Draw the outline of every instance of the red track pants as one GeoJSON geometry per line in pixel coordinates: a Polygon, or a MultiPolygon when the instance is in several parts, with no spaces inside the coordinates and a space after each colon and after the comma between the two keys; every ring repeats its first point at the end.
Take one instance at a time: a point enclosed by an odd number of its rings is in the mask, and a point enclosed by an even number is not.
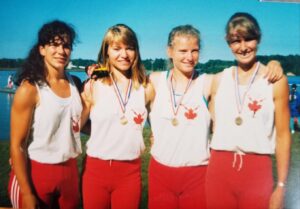
{"type": "Polygon", "coordinates": [[[232,152],[220,151],[214,151],[213,149],[207,171],[206,186],[207,205],[208,209],[265,209],[269,207],[269,202],[273,187],[272,166],[272,162],[270,156],[268,155],[248,154],[242,155],[232,152]]]}
{"type": "Polygon", "coordinates": [[[206,170],[207,166],[198,166],[176,167],[169,167],[161,164],[154,160],[154,158],[151,158],[149,169],[149,209],[206,209],[205,187],[204,189],[206,170]]]}
{"type": "MultiPolygon", "coordinates": [[[[53,209],[57,208],[64,209],[78,209],[79,205],[80,198],[79,187],[79,177],[77,165],[77,161],[75,159],[71,159],[66,162],[58,164],[46,164],[37,162],[33,160],[29,161],[30,172],[30,176],[32,183],[33,187],[33,191],[39,201],[39,209],[53,209]]],[[[10,174],[9,187],[8,189],[12,205],[15,208],[22,208],[22,198],[17,180],[13,170],[12,170],[10,174]]]]}
{"type": "Polygon", "coordinates": [[[83,197],[83,203],[84,209],[138,209],[139,207],[141,195],[141,160],[139,159],[128,161],[106,160],[102,160],[97,158],[87,157],[86,161],[85,168],[83,175],[82,189],[83,197]]]}

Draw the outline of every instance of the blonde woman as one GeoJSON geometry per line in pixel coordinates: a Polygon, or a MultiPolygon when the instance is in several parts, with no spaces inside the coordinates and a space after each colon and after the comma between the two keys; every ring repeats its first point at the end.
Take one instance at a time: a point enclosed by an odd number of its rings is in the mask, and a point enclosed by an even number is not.
{"type": "Polygon", "coordinates": [[[83,174],[82,186],[83,198],[83,205],[85,209],[135,209],[139,208],[141,193],[141,164],[140,155],[144,148],[142,131],[147,115],[144,87],[143,85],[146,79],[144,69],[141,62],[138,41],[135,32],[129,27],[123,24],[118,24],[109,28],[104,37],[97,61],[108,70],[108,75],[100,79],[91,82],[82,94],[84,102],[83,121],[89,114],[91,121],[91,136],[87,143],[87,157],[83,174]]]}
{"type": "MultiPolygon", "coordinates": [[[[195,69],[199,61],[201,44],[200,33],[196,28],[191,25],[181,25],[172,29],[169,34],[167,50],[168,56],[172,64],[172,68],[168,71],[151,73],[150,77],[150,81],[148,94],[151,102],[151,111],[149,115],[153,134],[153,144],[151,150],[151,157],[149,169],[149,208],[152,209],[162,208],[167,209],[182,209],[186,208],[201,209],[206,209],[205,181],[207,166],[209,162],[210,154],[208,137],[211,117],[207,107],[211,92],[211,87],[212,75],[204,74],[195,69]]],[[[282,73],[282,69],[274,63],[271,68],[270,79],[275,79],[282,73]]]]}

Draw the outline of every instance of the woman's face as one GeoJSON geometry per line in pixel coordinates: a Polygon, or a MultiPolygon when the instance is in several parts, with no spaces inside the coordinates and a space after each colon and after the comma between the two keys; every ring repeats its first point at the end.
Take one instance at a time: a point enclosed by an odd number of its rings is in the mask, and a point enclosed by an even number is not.
{"type": "Polygon", "coordinates": [[[130,69],[131,69],[132,66],[136,58],[136,53],[135,49],[131,46],[126,45],[122,43],[118,43],[114,42],[113,43],[109,45],[107,52],[108,57],[109,61],[109,64],[112,70],[126,71],[130,69]]]}
{"type": "Polygon", "coordinates": [[[198,38],[193,36],[187,35],[177,35],[179,36],[175,36],[171,46],[168,47],[168,55],[169,57],[172,61],[174,66],[174,70],[178,70],[182,72],[183,73],[191,73],[194,69],[198,62],[199,58],[199,51],[198,38]]]}
{"type": "Polygon", "coordinates": [[[71,53],[71,47],[67,39],[63,40],[59,37],[55,37],[53,41],[48,44],[44,46],[40,46],[39,51],[40,49],[40,53],[44,58],[44,62],[48,69],[50,69],[63,70],[69,62],[71,53]]]}
{"type": "Polygon", "coordinates": [[[231,49],[238,63],[243,64],[249,64],[256,60],[256,56],[258,47],[258,41],[255,39],[247,39],[240,37],[233,37],[232,40],[230,40],[229,46],[231,49]]]}

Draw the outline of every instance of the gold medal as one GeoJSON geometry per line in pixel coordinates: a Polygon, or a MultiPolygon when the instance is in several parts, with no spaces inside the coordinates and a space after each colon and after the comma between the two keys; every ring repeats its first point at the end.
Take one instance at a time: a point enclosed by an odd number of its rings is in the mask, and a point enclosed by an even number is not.
{"type": "Polygon", "coordinates": [[[120,119],[120,123],[123,125],[126,125],[128,122],[127,118],[124,116],[123,115],[120,119]]]}
{"type": "Polygon", "coordinates": [[[128,83],[124,100],[123,99],[120,91],[111,74],[109,74],[113,84],[114,91],[118,99],[118,101],[122,111],[122,116],[120,118],[120,122],[122,125],[126,125],[128,122],[127,118],[125,117],[126,107],[127,103],[128,103],[131,90],[132,84],[132,80],[130,79],[128,83]]]}
{"type": "Polygon", "coordinates": [[[243,95],[240,95],[239,86],[238,68],[239,67],[236,67],[235,72],[235,95],[237,107],[237,111],[239,115],[235,119],[235,124],[238,126],[242,125],[243,121],[243,120],[240,115],[242,112],[246,96],[251,87],[254,82],[256,76],[258,72],[260,64],[261,63],[257,62],[256,66],[249,81],[245,91],[244,91],[243,95]]]}
{"type": "Polygon", "coordinates": [[[178,125],[178,121],[177,118],[173,118],[171,121],[171,122],[173,126],[177,126],[178,125]]]}
{"type": "Polygon", "coordinates": [[[235,124],[239,126],[241,125],[243,121],[241,117],[239,116],[235,118],[235,124]]]}
{"type": "Polygon", "coordinates": [[[191,77],[190,77],[188,82],[183,93],[178,100],[175,97],[175,90],[173,88],[172,80],[174,72],[173,70],[172,73],[168,82],[170,95],[170,99],[172,107],[173,113],[173,119],[172,117],[171,122],[173,126],[177,126],[179,122],[176,117],[179,109],[182,104],[183,99],[191,84],[193,80],[195,71],[193,71],[191,77]]]}

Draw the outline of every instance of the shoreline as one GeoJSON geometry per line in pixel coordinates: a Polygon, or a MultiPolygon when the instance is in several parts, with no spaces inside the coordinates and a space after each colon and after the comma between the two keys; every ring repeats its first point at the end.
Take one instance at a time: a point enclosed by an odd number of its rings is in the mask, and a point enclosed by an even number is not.
{"type": "MultiPolygon", "coordinates": [[[[85,70],[83,69],[77,68],[75,69],[66,69],[66,71],[71,72],[85,72],[85,70]]],[[[16,71],[20,69],[21,68],[0,68],[0,71],[16,71]]]]}
{"type": "Polygon", "coordinates": [[[0,93],[14,94],[15,94],[16,89],[14,88],[10,89],[10,88],[3,87],[5,88],[0,88],[0,93]]]}

